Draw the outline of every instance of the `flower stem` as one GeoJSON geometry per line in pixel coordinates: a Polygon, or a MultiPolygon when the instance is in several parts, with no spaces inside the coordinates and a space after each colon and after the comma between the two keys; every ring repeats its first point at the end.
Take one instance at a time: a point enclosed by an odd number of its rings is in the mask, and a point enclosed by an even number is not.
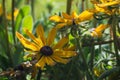
{"type": "Polygon", "coordinates": [[[93,80],[92,75],[90,73],[87,63],[85,58],[81,47],[81,43],[79,39],[80,38],[76,38],[76,41],[77,47],[79,51],[81,57],[86,68],[86,71],[88,80],[93,80]]]}
{"type": "Polygon", "coordinates": [[[14,44],[16,44],[15,36],[15,32],[14,19],[14,12],[15,6],[14,5],[15,1],[13,0],[12,1],[12,32],[13,36],[14,44]]]}
{"type": "Polygon", "coordinates": [[[33,22],[35,20],[34,13],[34,1],[36,0],[31,0],[31,7],[32,11],[30,12],[32,12],[33,22]]]}
{"type": "Polygon", "coordinates": [[[37,78],[36,80],[40,80],[42,71],[39,69],[38,73],[37,78]]]}
{"type": "Polygon", "coordinates": [[[115,53],[117,62],[117,66],[118,64],[120,66],[119,60],[120,62],[119,57],[117,44],[117,40],[116,29],[117,25],[116,27],[118,21],[115,15],[113,15],[112,25],[111,25],[113,32],[114,45],[115,53]]]}
{"type": "Polygon", "coordinates": [[[70,14],[71,10],[72,2],[74,0],[67,0],[67,4],[66,11],[67,14],[70,14]]]}
{"type": "Polygon", "coordinates": [[[5,27],[5,33],[6,37],[5,35],[6,40],[6,44],[7,50],[6,55],[8,56],[11,66],[13,66],[13,62],[12,57],[10,51],[11,53],[9,43],[8,32],[7,25],[6,14],[5,1],[5,0],[2,1],[3,7],[3,23],[5,27]]]}

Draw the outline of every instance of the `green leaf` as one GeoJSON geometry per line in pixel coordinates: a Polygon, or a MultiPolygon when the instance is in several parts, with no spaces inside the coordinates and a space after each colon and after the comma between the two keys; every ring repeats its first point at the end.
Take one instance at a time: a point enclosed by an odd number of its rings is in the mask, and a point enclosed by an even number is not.
{"type": "Polygon", "coordinates": [[[32,31],[33,27],[33,19],[31,15],[27,15],[29,16],[25,16],[22,22],[22,31],[24,34],[24,29],[29,29],[27,30],[32,31]]]}
{"type": "Polygon", "coordinates": [[[21,8],[19,13],[16,19],[16,21],[15,26],[17,32],[20,28],[22,20],[24,17],[30,14],[31,10],[30,6],[27,5],[21,8]]]}

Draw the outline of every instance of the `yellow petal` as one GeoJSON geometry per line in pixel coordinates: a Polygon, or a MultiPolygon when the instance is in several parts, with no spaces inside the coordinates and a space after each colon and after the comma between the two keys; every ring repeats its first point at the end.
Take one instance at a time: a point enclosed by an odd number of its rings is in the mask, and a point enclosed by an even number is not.
{"type": "Polygon", "coordinates": [[[74,51],[76,48],[76,46],[72,45],[74,46],[68,46],[63,49],[66,51],[74,51]]]}
{"type": "Polygon", "coordinates": [[[100,25],[96,28],[95,29],[96,32],[101,32],[109,26],[102,24],[100,25]]]}
{"type": "Polygon", "coordinates": [[[36,30],[37,35],[42,41],[45,46],[46,42],[46,41],[43,28],[42,25],[39,24],[36,30]]]}
{"type": "Polygon", "coordinates": [[[56,51],[55,50],[54,55],[65,58],[69,58],[77,55],[78,54],[74,51],[67,51],[61,50],[59,51],[60,50],[56,51]]]}
{"type": "Polygon", "coordinates": [[[101,4],[96,4],[100,7],[104,7],[111,6],[115,5],[120,4],[120,1],[111,1],[113,2],[109,2],[101,4]]]}
{"type": "Polygon", "coordinates": [[[53,15],[55,16],[51,16],[49,19],[49,20],[57,22],[64,22],[64,19],[57,15],[53,15]]]}
{"type": "Polygon", "coordinates": [[[63,47],[68,41],[68,38],[66,37],[62,38],[53,48],[54,49],[59,49],[63,47]]]}
{"type": "Polygon", "coordinates": [[[45,58],[47,65],[53,66],[54,64],[55,66],[55,62],[49,57],[45,57],[45,58]]]}
{"type": "Polygon", "coordinates": [[[64,59],[60,57],[53,54],[51,57],[54,61],[65,64],[69,62],[69,59],[64,59]]]}
{"type": "Polygon", "coordinates": [[[57,29],[56,28],[52,28],[52,29],[49,33],[47,39],[47,45],[50,46],[54,41],[54,39],[56,35],[57,29]]]}
{"type": "Polygon", "coordinates": [[[65,25],[68,25],[65,23],[60,23],[56,25],[56,28],[59,29],[65,27],[65,25]]]}
{"type": "Polygon", "coordinates": [[[79,20],[81,21],[90,20],[93,16],[93,12],[86,10],[82,12],[78,17],[79,20]]]}
{"type": "Polygon", "coordinates": [[[74,19],[78,17],[78,16],[74,10],[72,13],[72,18],[74,19]]]}
{"type": "Polygon", "coordinates": [[[43,70],[46,62],[45,61],[45,56],[42,56],[40,60],[36,63],[36,66],[39,67],[43,70]]]}
{"type": "Polygon", "coordinates": [[[35,38],[35,37],[30,31],[26,29],[25,31],[28,36],[41,48],[43,45],[42,41],[40,40],[42,39],[39,39],[35,38]]]}
{"type": "Polygon", "coordinates": [[[63,18],[68,19],[72,19],[72,16],[68,15],[68,14],[63,12],[62,14],[63,18]]]}
{"type": "Polygon", "coordinates": [[[16,35],[19,40],[23,45],[25,47],[34,51],[39,51],[39,47],[35,44],[29,41],[20,34],[21,33],[16,32],[16,35]]]}

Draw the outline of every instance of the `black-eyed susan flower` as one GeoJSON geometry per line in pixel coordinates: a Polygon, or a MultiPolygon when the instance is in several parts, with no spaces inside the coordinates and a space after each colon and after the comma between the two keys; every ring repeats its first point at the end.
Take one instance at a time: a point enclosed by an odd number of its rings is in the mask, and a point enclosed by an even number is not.
{"type": "Polygon", "coordinates": [[[100,1],[91,0],[94,5],[95,9],[94,12],[101,12],[105,13],[109,15],[114,14],[115,9],[114,8],[112,9],[108,8],[111,6],[119,5],[120,4],[120,0],[98,0],[100,1]]]}
{"type": "Polygon", "coordinates": [[[59,22],[59,24],[55,27],[60,28],[61,28],[65,26],[76,25],[83,21],[88,20],[90,20],[93,16],[93,12],[90,11],[90,10],[86,10],[81,13],[82,14],[77,15],[75,11],[71,13],[73,14],[69,15],[68,14],[63,12],[61,17],[57,15],[51,16],[49,19],[49,20],[57,22],[59,22]]]}
{"type": "Polygon", "coordinates": [[[109,25],[101,24],[99,26],[94,29],[91,33],[91,36],[96,37],[101,37],[102,35],[103,30],[105,30],[108,26],[109,25]]]}
{"type": "Polygon", "coordinates": [[[63,38],[55,44],[53,43],[54,41],[54,39],[56,35],[57,30],[56,28],[52,28],[50,32],[49,33],[47,38],[45,38],[44,33],[44,31],[41,25],[39,25],[36,30],[37,35],[37,39],[30,31],[26,30],[25,30],[27,35],[34,41],[32,42],[31,42],[25,38],[25,37],[20,34],[21,33],[16,32],[16,35],[19,40],[25,48],[30,49],[28,50],[35,54],[31,54],[28,54],[28,56],[36,55],[38,62],[37,60],[36,66],[41,68],[42,69],[43,69],[45,65],[49,65],[51,66],[55,65],[56,62],[62,63],[66,64],[69,60],[69,58],[76,55],[76,53],[74,50],[73,52],[73,48],[69,48],[68,46],[68,48],[64,47],[67,42],[68,44],[68,38],[66,37],[63,38]]]}

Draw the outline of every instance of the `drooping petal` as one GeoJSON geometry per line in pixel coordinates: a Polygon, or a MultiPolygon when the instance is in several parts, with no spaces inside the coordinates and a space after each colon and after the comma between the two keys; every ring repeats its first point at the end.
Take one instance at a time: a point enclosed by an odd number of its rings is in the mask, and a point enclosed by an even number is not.
{"type": "Polygon", "coordinates": [[[63,18],[68,19],[72,19],[72,16],[68,15],[68,14],[63,12],[62,14],[63,18]]]}
{"type": "Polygon", "coordinates": [[[79,20],[81,21],[90,20],[93,16],[93,12],[86,10],[82,12],[78,17],[79,20]]]}
{"type": "Polygon", "coordinates": [[[101,32],[109,26],[102,24],[100,25],[96,28],[95,29],[96,32],[101,32]]]}
{"type": "Polygon", "coordinates": [[[57,29],[56,28],[52,28],[48,35],[47,40],[47,45],[50,46],[54,41],[56,35],[57,29]]]}
{"type": "Polygon", "coordinates": [[[54,49],[60,49],[67,43],[69,39],[66,37],[62,38],[53,48],[54,49]]]}
{"type": "Polygon", "coordinates": [[[25,31],[26,33],[36,44],[37,45],[41,48],[43,45],[43,41],[42,43],[41,39],[36,38],[31,32],[26,29],[25,31]]]}
{"type": "Polygon", "coordinates": [[[69,59],[64,59],[60,57],[53,54],[51,57],[54,61],[65,64],[69,62],[69,59]]]}
{"type": "Polygon", "coordinates": [[[29,41],[20,34],[21,33],[16,32],[16,35],[19,40],[23,45],[25,47],[34,51],[39,51],[39,46],[38,46],[35,44],[29,41]]]}
{"type": "Polygon", "coordinates": [[[57,30],[58,29],[62,28],[66,25],[68,24],[65,23],[60,23],[56,25],[57,30]]]}
{"type": "Polygon", "coordinates": [[[37,35],[42,41],[45,46],[46,42],[46,41],[43,28],[42,25],[39,24],[36,30],[37,35]]]}
{"type": "Polygon", "coordinates": [[[66,51],[75,51],[76,47],[75,45],[71,46],[67,46],[63,49],[66,51]]]}
{"type": "Polygon", "coordinates": [[[45,58],[47,65],[53,66],[54,64],[55,66],[55,61],[54,61],[49,57],[45,57],[45,58]]]}
{"type": "Polygon", "coordinates": [[[64,19],[57,15],[53,15],[55,16],[51,16],[49,19],[49,20],[57,22],[64,22],[64,19]]]}
{"type": "Polygon", "coordinates": [[[45,61],[45,56],[42,56],[40,60],[36,63],[36,66],[39,67],[43,70],[46,62],[45,61]]]}
{"type": "Polygon", "coordinates": [[[57,56],[65,58],[69,58],[77,55],[76,51],[70,51],[58,50],[59,51],[55,51],[54,54],[56,56],[57,56]]]}

